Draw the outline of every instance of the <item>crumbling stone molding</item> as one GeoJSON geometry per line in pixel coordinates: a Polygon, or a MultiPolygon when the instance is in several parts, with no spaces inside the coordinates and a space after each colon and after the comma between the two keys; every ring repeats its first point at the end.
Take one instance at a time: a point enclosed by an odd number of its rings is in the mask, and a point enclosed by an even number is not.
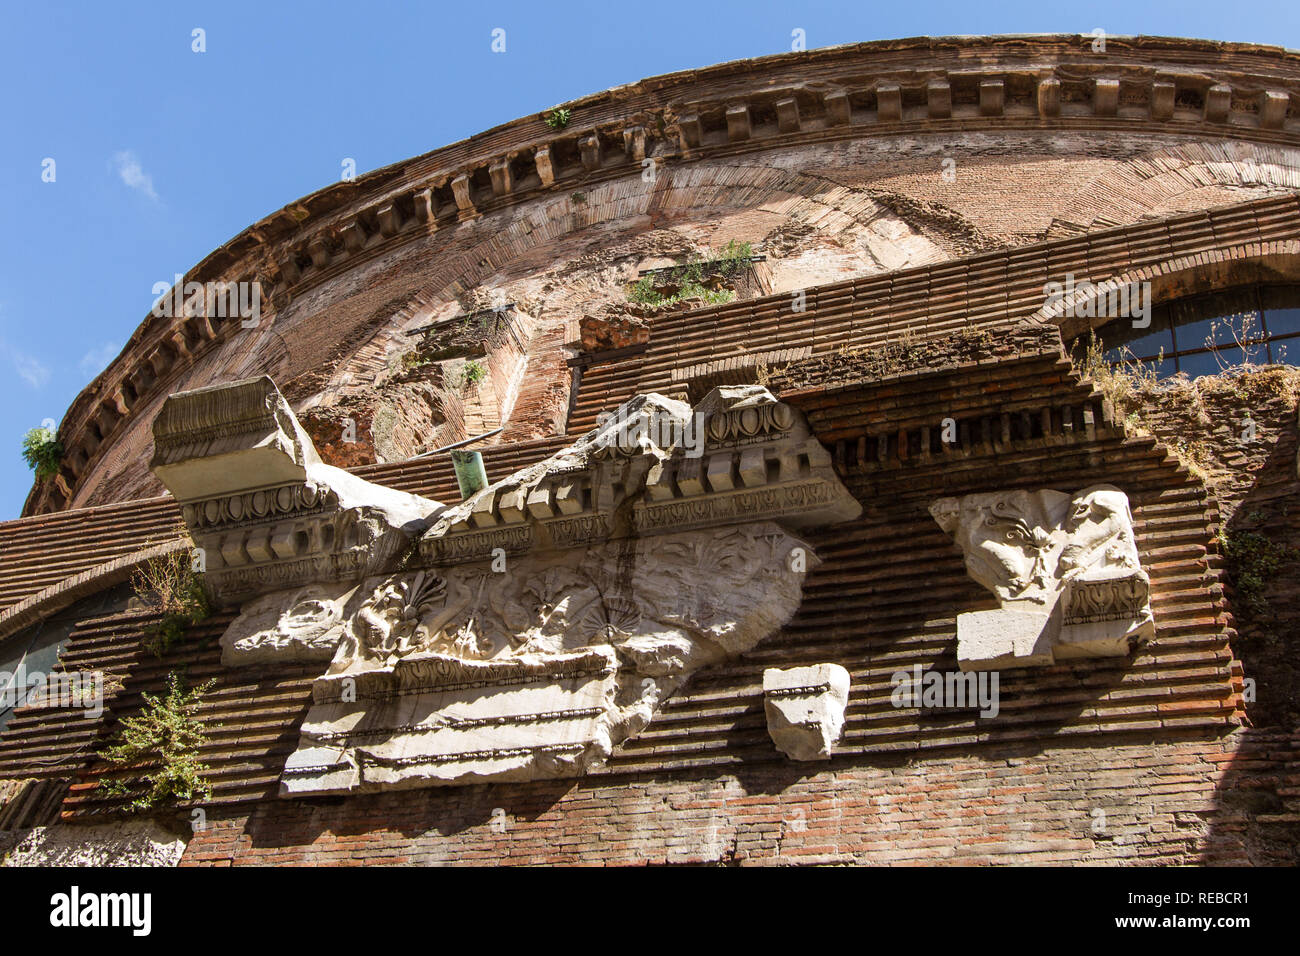
{"type": "Polygon", "coordinates": [[[576,775],[603,764],[617,744],[638,730],[695,669],[739,656],[785,624],[801,603],[803,574],[818,561],[795,530],[855,518],[862,508],[843,486],[802,415],[760,386],[717,387],[694,407],[658,395],[636,396],[565,450],[448,508],[364,482],[324,465],[272,382],[264,377],[171,397],[158,419],[155,469],[177,496],[195,540],[213,552],[208,577],[219,598],[244,604],[222,639],[224,663],[231,666],[279,661],[328,662],[281,780],[284,794],[313,794],[576,775]]]}
{"type": "Polygon", "coordinates": [[[1071,496],[1054,490],[1018,490],[941,499],[931,504],[930,513],[963,552],[968,575],[998,597],[999,608],[957,615],[958,660],[962,670],[989,670],[1050,664],[1068,658],[1125,655],[1155,633],[1149,598],[1149,577],[1140,565],[1127,495],[1110,485],[1095,485],[1071,496]]]}
{"type": "Polygon", "coordinates": [[[833,748],[842,735],[850,681],[849,672],[840,665],[828,663],[784,669],[770,668],[763,672],[764,699],[768,730],[776,747],[791,759],[802,761],[829,759],[833,748]]]}
{"type": "Polygon", "coordinates": [[[172,395],[154,422],[155,453],[150,466],[182,506],[182,516],[196,545],[202,549],[210,596],[226,605],[271,591],[323,581],[353,580],[395,568],[442,506],[433,501],[379,486],[320,462],[311,441],[271,379],[266,376],[172,395]]]}
{"type": "Polygon", "coordinates": [[[862,509],[841,485],[825,449],[812,435],[801,414],[759,385],[714,388],[696,407],[658,395],[637,396],[606,417],[605,422],[560,453],[493,485],[441,514],[419,545],[426,561],[436,564],[486,557],[497,549],[513,554],[535,547],[572,547],[627,536],[768,519],[796,529],[855,518],[862,509]]]}

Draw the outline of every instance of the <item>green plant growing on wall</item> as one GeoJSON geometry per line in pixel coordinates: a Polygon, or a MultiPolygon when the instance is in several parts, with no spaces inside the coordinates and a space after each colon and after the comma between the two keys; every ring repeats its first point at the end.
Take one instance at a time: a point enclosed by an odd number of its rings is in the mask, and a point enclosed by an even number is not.
{"type": "Polygon", "coordinates": [[[411,371],[432,364],[432,361],[418,350],[412,350],[403,354],[399,361],[400,368],[404,371],[411,371]]]}
{"type": "Polygon", "coordinates": [[[748,267],[753,248],[750,243],[731,240],[721,251],[701,258],[696,256],[664,272],[641,277],[633,286],[629,293],[629,300],[636,303],[655,306],[675,304],[688,299],[699,298],[710,304],[719,304],[731,301],[737,296],[733,289],[714,289],[705,284],[707,277],[729,278],[739,274],[748,267]],[[676,291],[669,294],[659,289],[664,285],[676,286],[676,291]]]}
{"type": "Polygon", "coordinates": [[[571,117],[571,111],[565,108],[558,108],[546,114],[545,119],[546,124],[551,128],[555,130],[560,130],[565,128],[569,124],[571,117]]]}
{"type": "Polygon", "coordinates": [[[205,620],[211,615],[211,608],[200,572],[194,570],[195,558],[193,551],[178,551],[149,561],[134,571],[131,582],[135,594],[144,604],[161,611],[161,619],[145,628],[144,646],[160,658],[183,637],[188,628],[205,620]]]}
{"type": "Polygon", "coordinates": [[[634,302],[646,304],[659,304],[666,298],[656,290],[652,276],[642,276],[633,286],[629,294],[629,299],[634,302]]]}
{"type": "Polygon", "coordinates": [[[43,481],[57,474],[62,460],[63,448],[54,431],[46,428],[33,428],[25,434],[22,443],[22,455],[26,462],[35,472],[35,476],[38,481],[43,481]]]}
{"type": "Polygon", "coordinates": [[[1264,593],[1268,582],[1274,578],[1283,563],[1294,560],[1300,555],[1296,551],[1277,544],[1264,535],[1253,531],[1221,531],[1218,539],[1228,566],[1228,573],[1235,590],[1238,606],[1250,616],[1257,617],[1268,613],[1269,605],[1264,593]]]}
{"type": "Polygon", "coordinates": [[[486,377],[487,371],[484,365],[480,362],[476,360],[470,360],[465,363],[462,374],[462,381],[466,387],[472,387],[486,377]]]}
{"type": "Polygon", "coordinates": [[[168,675],[166,696],[143,693],[144,708],[139,716],[123,719],[119,730],[108,747],[99,755],[107,762],[133,772],[129,777],[106,780],[102,786],[107,796],[114,798],[130,797],[129,809],[133,812],[143,812],[158,806],[210,797],[211,788],[204,778],[210,769],[198,760],[198,750],[206,741],[206,729],[194,714],[200,699],[213,685],[213,680],[189,690],[175,672],[168,675]]]}

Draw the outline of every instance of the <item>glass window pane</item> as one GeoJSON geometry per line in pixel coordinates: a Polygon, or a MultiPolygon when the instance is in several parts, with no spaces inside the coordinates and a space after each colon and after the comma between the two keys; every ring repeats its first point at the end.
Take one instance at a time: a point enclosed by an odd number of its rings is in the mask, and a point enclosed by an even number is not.
{"type": "Polygon", "coordinates": [[[1290,286],[1264,288],[1262,292],[1265,320],[1270,337],[1300,333],[1300,287],[1290,286]]]}
{"type": "Polygon", "coordinates": [[[1300,336],[1270,342],[1271,361],[1278,364],[1300,365],[1300,336]]]}
{"type": "Polygon", "coordinates": [[[133,594],[131,584],[125,584],[85,599],[0,643],[0,670],[8,675],[0,684],[0,691],[10,691],[0,701],[0,731],[6,727],[14,711],[27,699],[33,679],[42,679],[54,670],[60,653],[77,622],[83,619],[119,611],[126,607],[133,594]],[[20,662],[24,681],[17,680],[20,662]]]}
{"type": "Polygon", "coordinates": [[[1162,315],[1152,317],[1151,326],[1141,329],[1134,329],[1130,319],[1118,319],[1099,330],[1099,338],[1105,348],[1106,361],[1117,361],[1133,357],[1145,359],[1158,355],[1162,348],[1167,356],[1173,352],[1173,340],[1169,330],[1167,318],[1162,315]]]}
{"type": "Polygon", "coordinates": [[[1256,304],[1256,291],[1252,288],[1185,300],[1176,311],[1175,337],[1179,351],[1204,348],[1214,345],[1231,345],[1238,341],[1256,340],[1262,337],[1262,325],[1256,304]]]}
{"type": "Polygon", "coordinates": [[[1167,357],[1161,361],[1153,361],[1143,362],[1142,364],[1145,369],[1153,369],[1158,379],[1168,378],[1176,374],[1175,358],[1171,357],[1167,357]]]}
{"type": "Polygon", "coordinates": [[[1180,370],[1193,379],[1203,375],[1216,375],[1225,368],[1240,365],[1244,358],[1241,348],[1221,348],[1217,354],[1213,352],[1205,352],[1187,355],[1180,355],[1178,361],[1180,370]]]}

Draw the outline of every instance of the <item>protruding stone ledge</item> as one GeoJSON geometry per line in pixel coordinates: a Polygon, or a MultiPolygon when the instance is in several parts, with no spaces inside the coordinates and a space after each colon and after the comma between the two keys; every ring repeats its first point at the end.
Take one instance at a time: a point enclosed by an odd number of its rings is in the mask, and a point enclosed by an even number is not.
{"type": "Polygon", "coordinates": [[[984,116],[1001,116],[1004,111],[1004,82],[1000,79],[985,79],[980,81],[980,113],[984,116]]]}
{"type": "Polygon", "coordinates": [[[951,87],[946,80],[935,79],[928,82],[926,86],[927,113],[930,119],[945,119],[951,116],[952,104],[951,87]]]}
{"type": "Polygon", "coordinates": [[[1223,84],[1216,84],[1207,91],[1205,97],[1205,115],[1207,122],[1221,124],[1227,122],[1232,98],[1232,88],[1223,84]]]}
{"type": "Polygon", "coordinates": [[[461,172],[450,181],[457,209],[457,218],[462,221],[476,218],[478,214],[472,199],[470,189],[470,179],[467,173],[461,172]]]}
{"type": "Polygon", "coordinates": [[[847,126],[851,120],[851,105],[847,92],[839,89],[826,94],[823,100],[827,115],[827,122],[832,126],[847,126]]]}
{"type": "Polygon", "coordinates": [[[1152,83],[1150,110],[1152,119],[1158,121],[1166,121],[1172,118],[1174,112],[1176,87],[1172,81],[1158,80],[1152,83]]]}
{"type": "Polygon", "coordinates": [[[1277,130],[1283,127],[1290,104],[1290,96],[1287,92],[1270,90],[1261,93],[1260,118],[1261,126],[1266,129],[1277,130]]]}
{"type": "Polygon", "coordinates": [[[1095,81],[1093,102],[1096,115],[1104,117],[1113,117],[1117,115],[1120,89],[1119,80],[1106,78],[1100,78],[1095,81]]]}
{"type": "Polygon", "coordinates": [[[154,423],[155,454],[150,466],[179,502],[189,533],[204,554],[208,584],[214,598],[223,603],[320,581],[354,580],[393,568],[441,508],[438,503],[373,484],[320,461],[310,439],[269,376],[175,394],[168,398],[154,423]]]}
{"type": "Polygon", "coordinates": [[[725,113],[727,126],[728,139],[733,142],[747,141],[751,136],[751,123],[749,107],[743,104],[727,106],[725,113]]]}

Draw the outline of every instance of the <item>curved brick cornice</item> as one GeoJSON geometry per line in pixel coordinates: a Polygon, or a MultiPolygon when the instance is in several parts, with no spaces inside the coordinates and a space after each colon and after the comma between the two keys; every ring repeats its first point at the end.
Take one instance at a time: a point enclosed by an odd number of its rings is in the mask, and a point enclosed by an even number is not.
{"type": "MultiPolygon", "coordinates": [[[[921,38],[870,43],[765,57],[647,79],[567,103],[573,118],[565,130],[550,130],[540,114],[521,118],[452,145],[313,193],[256,223],[212,253],[187,274],[185,282],[261,282],[266,323],[296,295],[410,242],[515,204],[637,174],[647,156],[659,163],[683,163],[814,143],[943,132],[1089,130],[1129,136],[1146,132],[1300,146],[1300,54],[1275,47],[1147,37],[1107,37],[1105,53],[1093,53],[1091,36],[1014,36],[996,38],[921,38]]],[[[58,510],[139,409],[153,403],[174,378],[238,329],[238,320],[160,318],[149,314],[117,359],[76,398],[59,429],[66,460],[58,478],[32,490],[23,514],[58,510]]]]}
{"type": "Polygon", "coordinates": [[[135,569],[152,560],[192,548],[189,539],[178,539],[125,555],[75,574],[30,596],[0,612],[0,640],[56,613],[82,599],[129,580],[135,569]]]}

